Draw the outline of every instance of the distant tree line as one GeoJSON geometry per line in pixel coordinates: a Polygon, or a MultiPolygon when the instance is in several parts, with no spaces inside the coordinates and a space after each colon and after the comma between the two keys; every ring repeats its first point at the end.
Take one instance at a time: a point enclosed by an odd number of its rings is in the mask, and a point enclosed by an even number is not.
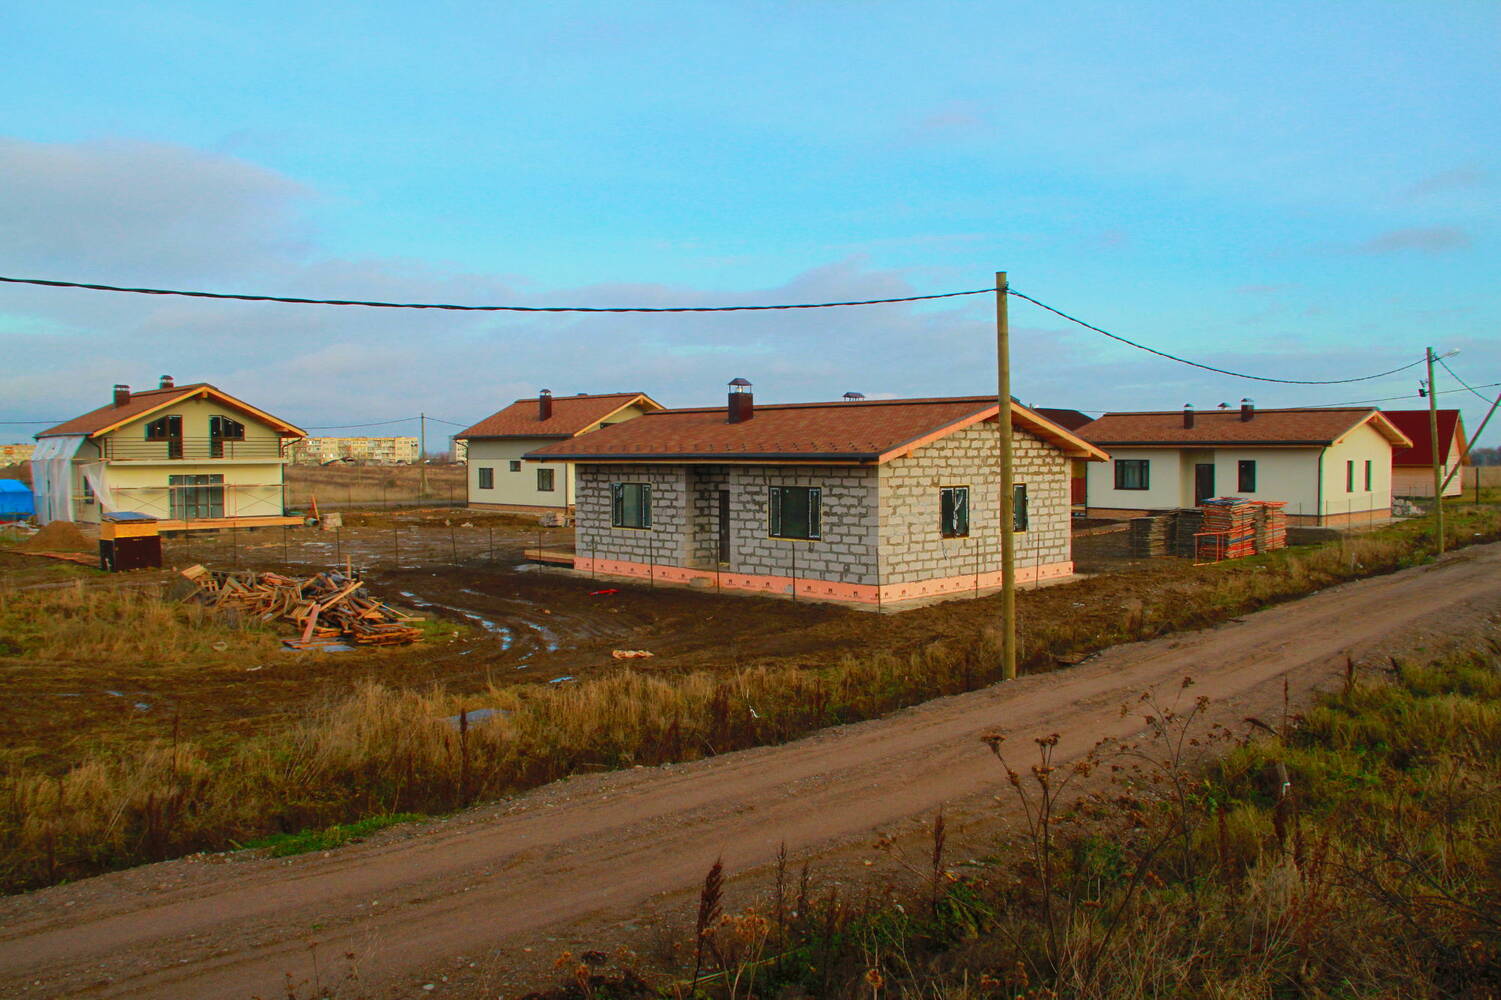
{"type": "Polygon", "coordinates": [[[1480,466],[1488,466],[1501,465],[1501,446],[1474,448],[1470,454],[1474,464],[1480,466]]]}

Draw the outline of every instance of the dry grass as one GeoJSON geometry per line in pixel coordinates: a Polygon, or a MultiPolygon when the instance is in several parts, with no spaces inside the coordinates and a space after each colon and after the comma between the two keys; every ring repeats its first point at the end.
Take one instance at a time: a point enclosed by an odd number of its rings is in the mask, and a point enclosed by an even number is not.
{"type": "MultiPolygon", "coordinates": [[[[570,686],[496,689],[463,697],[440,688],[413,692],[370,683],[281,730],[244,739],[212,753],[173,734],[138,750],[97,755],[64,774],[47,774],[16,764],[0,780],[0,884],[12,890],[160,857],[395,813],[445,811],[584,770],[678,761],[794,738],[823,726],[868,718],[944,694],[972,689],[998,679],[996,634],[984,630],[965,641],[936,642],[912,654],[846,657],[817,670],[780,666],[670,677],[624,672],[570,686]],[[497,713],[481,723],[456,725],[448,719],[482,707],[497,713]]],[[[1319,549],[1291,551],[1206,569],[1195,580],[1158,594],[1113,627],[1082,637],[1064,622],[1043,628],[1023,620],[1022,659],[1034,669],[1049,669],[1058,654],[1217,621],[1345,579],[1393,570],[1422,559],[1427,542],[1419,526],[1407,525],[1319,549]]],[[[83,647],[102,657],[169,656],[187,661],[214,654],[214,625],[183,620],[185,612],[75,596],[37,598],[61,602],[37,621],[61,620],[63,636],[27,632],[26,651],[76,654],[83,647]]],[[[1501,535],[1501,511],[1481,510],[1451,518],[1455,542],[1501,535]]]]}
{"type": "Polygon", "coordinates": [[[445,502],[461,504],[466,500],[466,465],[428,465],[426,471],[427,489],[420,490],[421,470],[415,466],[391,466],[334,464],[327,466],[290,465],[286,467],[286,496],[289,507],[305,510],[315,497],[320,508],[325,510],[393,506],[408,506],[423,502],[445,502]]]}

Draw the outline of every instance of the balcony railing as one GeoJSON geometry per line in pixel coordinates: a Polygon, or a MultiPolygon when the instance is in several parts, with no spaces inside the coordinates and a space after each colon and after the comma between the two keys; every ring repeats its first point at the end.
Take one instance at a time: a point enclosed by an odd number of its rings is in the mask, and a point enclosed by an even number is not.
{"type": "Polygon", "coordinates": [[[205,461],[221,459],[249,459],[274,460],[282,457],[281,441],[272,439],[237,440],[213,438],[205,436],[152,440],[107,438],[102,441],[103,457],[108,460],[153,462],[170,461],[205,461]]]}

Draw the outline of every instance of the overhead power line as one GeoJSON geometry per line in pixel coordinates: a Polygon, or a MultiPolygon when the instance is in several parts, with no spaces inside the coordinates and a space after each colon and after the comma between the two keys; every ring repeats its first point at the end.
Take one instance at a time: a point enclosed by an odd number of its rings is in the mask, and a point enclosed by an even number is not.
{"type": "Polygon", "coordinates": [[[1010,295],[1022,299],[1075,324],[1132,347],[1175,362],[1208,371],[1239,378],[1263,382],[1299,385],[1325,385],[1344,384],[1379,379],[1414,367],[1425,362],[1425,358],[1384,372],[1352,378],[1324,380],[1289,379],[1256,375],[1234,371],[1198,362],[1144,345],[1091,324],[1020,292],[1007,288],[1010,295]]]}
{"type": "Polygon", "coordinates": [[[1477,387],[1471,386],[1460,377],[1454,371],[1442,357],[1436,358],[1442,366],[1459,384],[1485,402],[1489,403],[1490,399],[1486,396],[1478,391],[1477,387]]]}
{"type": "Polygon", "coordinates": [[[370,300],[328,299],[119,286],[44,279],[20,278],[0,276],[0,282],[134,294],[226,300],[257,301],[297,304],[397,309],[539,313],[700,313],[816,309],[924,301],[993,293],[993,288],[914,296],[833,302],[760,305],[648,307],[642,306],[598,307],[572,306],[468,305],[445,303],[416,303],[370,300]]]}

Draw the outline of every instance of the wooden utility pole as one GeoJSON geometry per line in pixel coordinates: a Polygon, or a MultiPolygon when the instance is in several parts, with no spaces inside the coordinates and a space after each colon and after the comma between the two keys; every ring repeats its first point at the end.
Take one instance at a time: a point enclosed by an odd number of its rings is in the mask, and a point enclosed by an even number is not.
{"type": "Polygon", "coordinates": [[[1429,415],[1432,470],[1434,489],[1435,548],[1438,555],[1442,555],[1445,551],[1443,507],[1442,503],[1443,481],[1438,439],[1438,429],[1436,399],[1436,387],[1434,381],[1434,350],[1430,345],[1426,352],[1427,374],[1427,390],[1429,401],[1429,415]]]}
{"type": "Polygon", "coordinates": [[[998,430],[1000,441],[1000,512],[1002,580],[1002,659],[1003,679],[1016,679],[1016,624],[1013,449],[1009,349],[1008,290],[1007,272],[996,272],[996,298],[998,430]]]}
{"type": "Polygon", "coordinates": [[[426,495],[427,489],[425,434],[425,413],[420,413],[419,418],[419,500],[426,495]]]}
{"type": "MultiPolygon", "coordinates": [[[[1492,403],[1478,428],[1471,436],[1465,447],[1465,453],[1470,452],[1483,433],[1491,418],[1501,404],[1501,393],[1492,403]]],[[[1442,481],[1445,489],[1462,467],[1461,461],[1456,461],[1455,466],[1442,481]]],[[[1477,472],[1476,481],[1476,497],[1475,502],[1479,504],[1479,477],[1477,472]]]]}

